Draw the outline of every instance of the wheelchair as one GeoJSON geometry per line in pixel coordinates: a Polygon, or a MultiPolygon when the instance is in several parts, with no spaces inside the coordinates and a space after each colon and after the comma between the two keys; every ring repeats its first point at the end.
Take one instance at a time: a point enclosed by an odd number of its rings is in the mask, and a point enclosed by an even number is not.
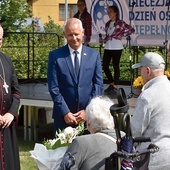
{"type": "Polygon", "coordinates": [[[151,141],[149,137],[143,137],[133,138],[131,133],[130,122],[130,114],[128,113],[129,107],[128,103],[127,102],[127,98],[123,88],[119,88],[117,95],[118,104],[115,104],[111,106],[110,110],[111,114],[113,117],[114,121],[117,140],[117,151],[116,151],[109,156],[109,157],[105,159],[105,170],[146,170],[148,169],[150,154],[154,154],[154,153],[159,151],[159,147],[154,144],[150,144],[146,149],[142,151],[138,151],[134,148],[136,143],[149,142],[151,141]],[[121,134],[122,130],[125,134],[122,138],[121,134]]]}

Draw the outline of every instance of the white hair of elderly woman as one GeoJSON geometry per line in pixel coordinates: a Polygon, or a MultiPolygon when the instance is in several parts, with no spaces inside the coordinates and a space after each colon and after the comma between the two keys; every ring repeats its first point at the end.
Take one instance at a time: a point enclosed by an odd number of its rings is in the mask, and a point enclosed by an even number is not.
{"type": "Polygon", "coordinates": [[[114,121],[112,116],[110,112],[110,107],[114,104],[112,100],[105,96],[98,96],[94,98],[90,101],[90,102],[86,108],[86,114],[87,124],[87,128],[90,124],[90,129],[95,132],[100,131],[106,129],[114,129],[114,121]]]}

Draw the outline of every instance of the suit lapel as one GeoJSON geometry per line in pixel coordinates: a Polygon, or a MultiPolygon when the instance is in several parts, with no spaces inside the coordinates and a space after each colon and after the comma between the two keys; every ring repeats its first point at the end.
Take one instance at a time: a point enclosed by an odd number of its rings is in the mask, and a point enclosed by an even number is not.
{"type": "Polygon", "coordinates": [[[74,67],[73,69],[73,64],[71,59],[70,52],[68,46],[69,45],[64,46],[66,47],[65,54],[66,57],[65,58],[67,65],[69,69],[71,75],[77,84],[77,77],[75,71],[74,67]]]}
{"type": "Polygon", "coordinates": [[[88,65],[88,59],[87,55],[88,57],[88,52],[86,47],[84,46],[82,47],[81,60],[80,70],[79,77],[79,81],[83,75],[84,68],[88,65]]]}

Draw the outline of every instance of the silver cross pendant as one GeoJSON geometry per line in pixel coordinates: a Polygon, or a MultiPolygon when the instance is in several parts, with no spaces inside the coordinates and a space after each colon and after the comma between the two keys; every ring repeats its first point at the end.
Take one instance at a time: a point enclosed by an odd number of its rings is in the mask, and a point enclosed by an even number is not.
{"type": "Polygon", "coordinates": [[[8,89],[9,87],[4,80],[4,85],[3,86],[5,89],[6,93],[8,93],[8,89]]]}

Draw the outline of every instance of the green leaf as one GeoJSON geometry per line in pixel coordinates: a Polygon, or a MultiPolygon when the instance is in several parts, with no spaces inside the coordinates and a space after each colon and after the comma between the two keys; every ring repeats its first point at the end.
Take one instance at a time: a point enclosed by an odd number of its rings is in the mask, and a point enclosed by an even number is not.
{"type": "Polygon", "coordinates": [[[69,146],[70,144],[71,143],[67,143],[61,144],[61,141],[59,140],[53,145],[52,149],[55,149],[60,147],[69,146]]]}

